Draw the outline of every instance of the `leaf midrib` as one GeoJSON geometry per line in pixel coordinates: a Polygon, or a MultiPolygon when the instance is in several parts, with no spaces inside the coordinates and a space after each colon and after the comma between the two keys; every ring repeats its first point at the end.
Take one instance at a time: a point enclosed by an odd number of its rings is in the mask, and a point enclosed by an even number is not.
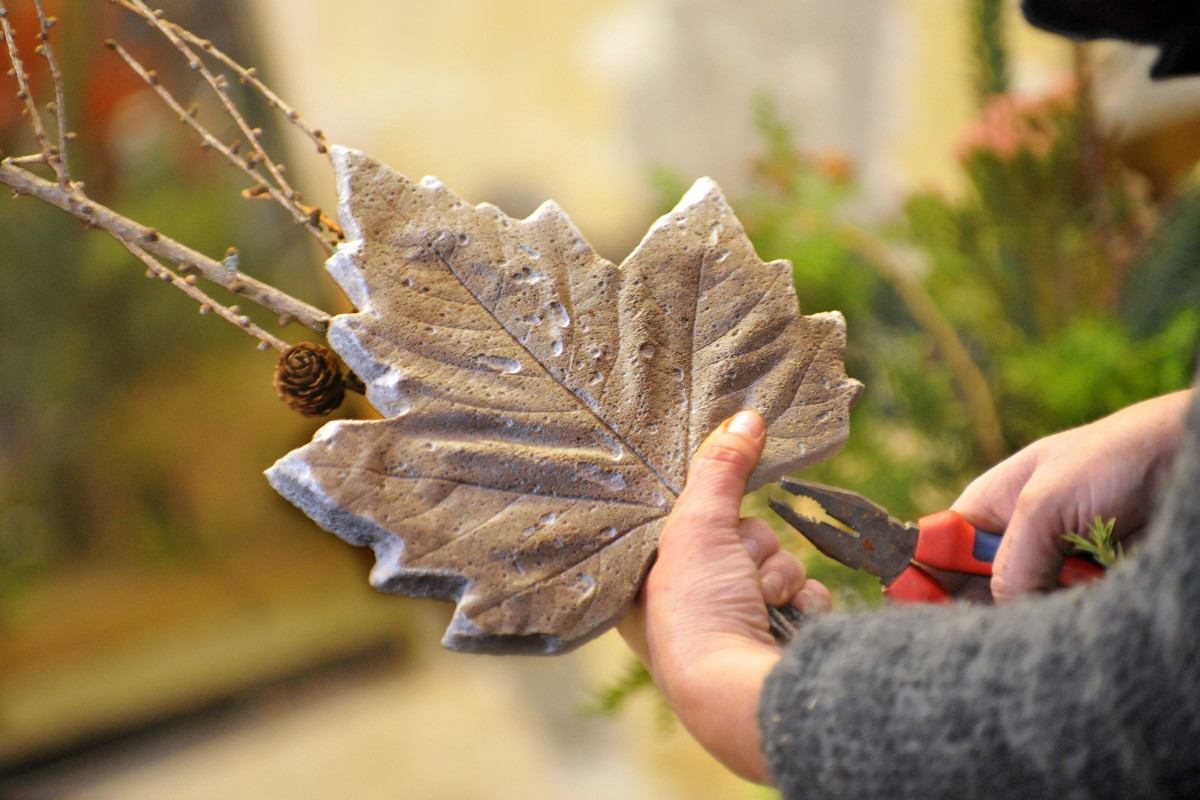
{"type": "MultiPolygon", "coordinates": [[[[636,458],[639,463],[656,478],[666,492],[674,498],[678,497],[677,493],[659,471],[652,466],[629,440],[618,432],[568,386],[554,377],[543,362],[508,327],[471,289],[467,283],[450,262],[429,242],[428,248],[456,279],[463,288],[488,314],[519,348],[529,356],[547,378],[569,394],[576,404],[587,411],[602,429],[636,458]]],[[[615,268],[621,282],[624,280],[624,262],[615,268]]],[[[691,414],[691,388],[689,384],[688,405],[688,421],[691,414]]],[[[594,256],[600,258],[589,242],[588,246],[594,256]]],[[[574,309],[574,299],[573,294],[569,299],[574,309]]],[[[519,231],[522,221],[515,221],[519,231]]],[[[570,266],[564,266],[569,276],[570,266]]],[[[618,327],[620,322],[618,304],[618,327]]]]}

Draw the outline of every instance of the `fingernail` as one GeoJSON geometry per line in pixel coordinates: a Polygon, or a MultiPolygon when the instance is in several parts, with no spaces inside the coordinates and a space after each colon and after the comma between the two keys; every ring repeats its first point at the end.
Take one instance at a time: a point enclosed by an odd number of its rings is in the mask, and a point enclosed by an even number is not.
{"type": "Polygon", "coordinates": [[[764,423],[760,415],[752,411],[742,411],[735,415],[730,421],[727,428],[728,431],[755,438],[760,437],[764,431],[764,423]]]}
{"type": "Polygon", "coordinates": [[[776,602],[783,600],[784,586],[785,582],[783,576],[777,572],[770,572],[761,577],[761,584],[770,590],[769,592],[772,597],[767,599],[772,599],[776,602]]]}
{"type": "Polygon", "coordinates": [[[792,600],[793,605],[800,609],[804,614],[809,615],[816,613],[819,609],[819,602],[814,594],[808,588],[802,588],[792,600]]]}

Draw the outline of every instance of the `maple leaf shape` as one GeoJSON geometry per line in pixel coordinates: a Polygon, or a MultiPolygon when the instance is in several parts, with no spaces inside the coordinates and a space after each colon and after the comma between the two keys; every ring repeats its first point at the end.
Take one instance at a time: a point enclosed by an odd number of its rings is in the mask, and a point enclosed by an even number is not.
{"type": "Polygon", "coordinates": [[[326,529],[377,554],[370,582],[381,591],[457,601],[457,608],[442,644],[462,651],[563,653],[614,625],[633,601],[696,448],[717,424],[740,409],[756,409],[768,422],[769,437],[750,489],[832,455],[848,436],[848,414],[862,387],[843,373],[844,321],[838,312],[799,317],[789,262],[762,263],[715,183],[701,179],[619,268],[598,255],[557,205],[547,202],[526,220],[512,220],[492,205],[471,206],[430,177],[416,184],[359,151],[335,148],[341,223],[348,237],[327,265],[359,311],[333,319],[328,341],[368,388],[368,398],[385,420],[328,422],[309,444],[280,459],[267,473],[272,485],[326,529]]]}

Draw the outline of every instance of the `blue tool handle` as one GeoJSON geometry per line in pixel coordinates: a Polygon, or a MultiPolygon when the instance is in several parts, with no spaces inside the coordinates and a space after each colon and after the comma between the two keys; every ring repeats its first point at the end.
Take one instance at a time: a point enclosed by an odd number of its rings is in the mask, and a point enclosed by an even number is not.
{"type": "Polygon", "coordinates": [[[972,555],[978,561],[991,563],[994,562],[1002,537],[1001,535],[977,529],[976,527],[974,545],[972,555]]]}

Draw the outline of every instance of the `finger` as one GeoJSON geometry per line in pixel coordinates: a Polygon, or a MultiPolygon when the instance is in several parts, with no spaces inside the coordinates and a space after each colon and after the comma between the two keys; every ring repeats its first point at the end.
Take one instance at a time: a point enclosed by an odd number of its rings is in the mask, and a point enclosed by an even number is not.
{"type": "Polygon", "coordinates": [[[951,509],[959,513],[970,523],[983,530],[1001,532],[1006,530],[1014,513],[1017,500],[1036,466],[1040,443],[1035,443],[984,473],[971,482],[951,505],[951,509]]]}
{"type": "Polygon", "coordinates": [[[832,597],[827,587],[815,580],[807,580],[799,591],[793,596],[791,603],[805,614],[809,615],[828,612],[832,607],[832,597]]]}
{"type": "Polygon", "coordinates": [[[757,413],[744,410],[720,425],[702,444],[692,462],[684,489],[676,506],[675,524],[669,527],[677,533],[706,539],[713,530],[737,532],[740,522],[740,507],[749,477],[756,465],[765,443],[765,423],[757,413]]]}
{"type": "Polygon", "coordinates": [[[1073,528],[1062,519],[1061,514],[1042,492],[1025,491],[1018,501],[1012,519],[996,553],[991,584],[992,595],[997,603],[1009,602],[1026,593],[1038,591],[1044,592],[1054,588],[1063,565],[1065,544],[1061,532],[1073,528]]]}
{"type": "Polygon", "coordinates": [[[779,551],[765,560],[759,569],[759,579],[764,601],[768,606],[779,606],[789,603],[804,585],[806,576],[805,567],[794,554],[786,551],[779,551]]]}
{"type": "Polygon", "coordinates": [[[781,546],[778,537],[767,522],[761,519],[752,517],[742,519],[739,526],[738,533],[744,546],[756,567],[760,567],[766,559],[778,552],[781,546]]]}

